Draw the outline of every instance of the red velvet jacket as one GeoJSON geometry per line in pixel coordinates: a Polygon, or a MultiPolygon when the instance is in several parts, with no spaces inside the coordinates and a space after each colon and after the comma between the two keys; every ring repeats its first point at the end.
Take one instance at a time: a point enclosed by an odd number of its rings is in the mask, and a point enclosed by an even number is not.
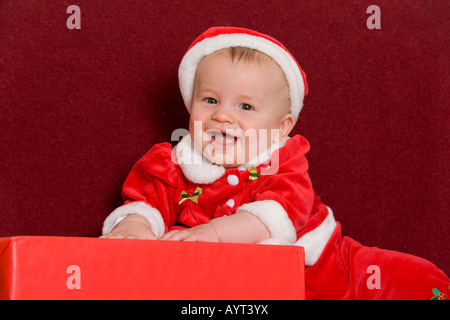
{"type": "Polygon", "coordinates": [[[215,218],[232,214],[240,210],[249,212],[261,219],[271,233],[272,238],[262,243],[291,244],[296,243],[305,247],[307,265],[314,263],[322,251],[336,224],[330,210],[315,195],[308,173],[308,163],[305,157],[310,148],[308,141],[299,134],[271,148],[267,153],[260,156],[252,166],[248,164],[228,169],[211,163],[192,148],[190,136],[184,137],[174,149],[167,143],[156,144],[133,167],[123,186],[124,205],[115,210],[105,221],[103,233],[107,233],[125,214],[136,213],[147,217],[155,234],[160,237],[169,230],[175,228],[192,227],[206,223],[215,218]]]}

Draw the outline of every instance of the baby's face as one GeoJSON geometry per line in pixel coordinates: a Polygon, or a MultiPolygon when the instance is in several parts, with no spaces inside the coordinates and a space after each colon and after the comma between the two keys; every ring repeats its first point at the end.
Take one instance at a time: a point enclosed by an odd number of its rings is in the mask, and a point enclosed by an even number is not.
{"type": "Polygon", "coordinates": [[[289,111],[288,87],[281,69],[274,61],[267,57],[258,61],[232,61],[231,57],[225,52],[220,52],[205,57],[198,66],[191,106],[189,129],[196,147],[201,148],[203,155],[214,163],[228,167],[235,167],[248,162],[267,150],[271,145],[287,136],[294,125],[294,120],[289,111]]]}

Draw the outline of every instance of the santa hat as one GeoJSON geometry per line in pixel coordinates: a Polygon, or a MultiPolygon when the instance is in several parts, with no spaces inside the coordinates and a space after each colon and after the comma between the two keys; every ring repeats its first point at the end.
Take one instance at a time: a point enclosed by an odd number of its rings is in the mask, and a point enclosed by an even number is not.
{"type": "Polygon", "coordinates": [[[296,60],[290,52],[279,42],[275,39],[269,36],[249,29],[233,27],[214,27],[209,29],[199,36],[190,46],[184,56],[179,67],[179,82],[180,90],[185,104],[189,112],[194,87],[194,83],[197,67],[202,58],[222,49],[233,47],[243,47],[257,50],[271,57],[281,68],[286,78],[289,87],[290,103],[290,111],[296,121],[303,105],[303,99],[308,91],[305,74],[296,60]]]}

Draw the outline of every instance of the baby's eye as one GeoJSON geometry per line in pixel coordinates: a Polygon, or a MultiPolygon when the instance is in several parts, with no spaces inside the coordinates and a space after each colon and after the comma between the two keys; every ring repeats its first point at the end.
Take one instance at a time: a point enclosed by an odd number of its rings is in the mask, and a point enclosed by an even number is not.
{"type": "Polygon", "coordinates": [[[247,104],[240,104],[239,107],[240,108],[247,111],[253,110],[253,107],[247,104]]]}
{"type": "Polygon", "coordinates": [[[206,103],[211,104],[217,104],[217,100],[213,98],[212,98],[209,97],[205,99],[206,103]]]}

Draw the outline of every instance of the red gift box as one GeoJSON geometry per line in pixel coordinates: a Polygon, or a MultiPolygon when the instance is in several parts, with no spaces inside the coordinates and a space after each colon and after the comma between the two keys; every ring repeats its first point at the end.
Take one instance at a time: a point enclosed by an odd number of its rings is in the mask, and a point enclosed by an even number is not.
{"type": "Polygon", "coordinates": [[[303,247],[243,244],[130,240],[66,237],[21,236],[21,237],[0,238],[0,299],[169,299],[192,300],[205,299],[220,300],[230,299],[237,300],[249,300],[304,299],[304,252],[303,247]]]}

